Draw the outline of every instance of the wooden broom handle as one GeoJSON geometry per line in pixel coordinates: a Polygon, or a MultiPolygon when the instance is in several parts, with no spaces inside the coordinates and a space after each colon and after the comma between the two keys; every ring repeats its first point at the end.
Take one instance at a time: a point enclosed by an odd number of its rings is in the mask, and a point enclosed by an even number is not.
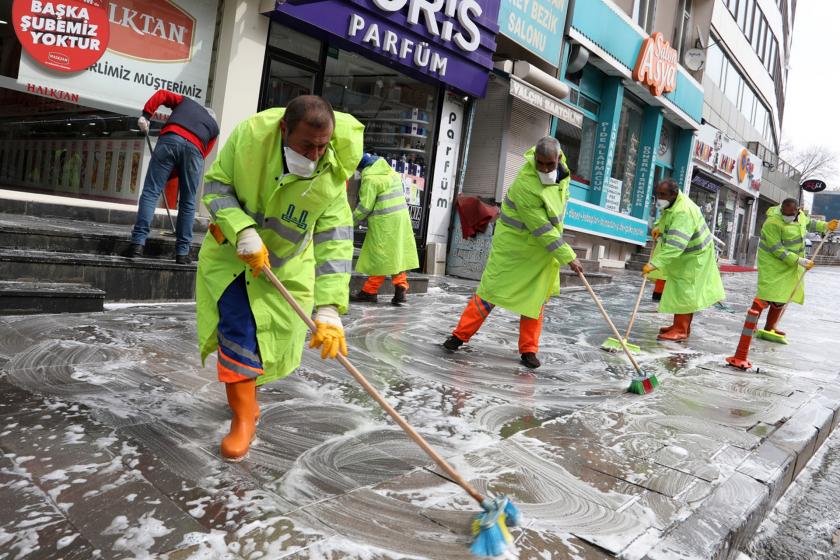
{"type": "MultiPolygon", "coordinates": [[[[339,353],[336,358],[339,362],[364,389],[391,417],[405,432],[451,479],[459,485],[474,499],[481,505],[485,498],[449,464],[381,395],[355,367],[346,357],[339,353]]],[[[266,277],[277,289],[283,297],[305,323],[314,335],[317,331],[317,326],[282,283],[274,274],[267,264],[262,270],[266,277]]]]}
{"type": "MultiPolygon", "coordinates": [[[[804,279],[804,275],[808,272],[807,268],[799,278],[784,307],[783,307],[778,319],[777,320],[777,324],[782,319],[787,308],[794,298],[796,293],[804,279]]],[[[814,260],[818,255],[829,236],[830,232],[826,232],[812,255],[810,260],[814,260]]]]}
{"type": "Polygon", "coordinates": [[[644,376],[644,373],[632,355],[623,339],[598,298],[582,271],[578,271],[578,274],[600,311],[602,315],[612,330],[615,336],[618,340],[634,368],[640,376],[644,376]]]}
{"type": "Polygon", "coordinates": [[[647,281],[647,276],[643,274],[643,281],[641,285],[629,323],[626,332],[625,339],[629,339],[640,305],[646,285],[647,281]]]}
{"type": "MultiPolygon", "coordinates": [[[[647,281],[647,275],[643,275],[643,281],[628,325],[626,333],[625,339],[629,339],[635,319],[637,315],[646,285],[647,281]]],[[[654,245],[651,250],[647,263],[649,265],[651,264],[654,250],[655,251],[658,240],[654,240],[654,245]]]]}

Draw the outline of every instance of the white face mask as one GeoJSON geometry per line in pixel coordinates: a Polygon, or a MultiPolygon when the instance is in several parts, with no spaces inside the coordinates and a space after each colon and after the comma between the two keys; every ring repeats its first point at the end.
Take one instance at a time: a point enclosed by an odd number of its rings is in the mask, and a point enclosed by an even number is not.
{"type": "Polygon", "coordinates": [[[556,184],[557,173],[556,170],[549,172],[544,172],[538,171],[538,175],[542,184],[545,185],[551,185],[556,184]]]}
{"type": "Polygon", "coordinates": [[[289,147],[284,147],[284,156],[286,165],[290,173],[298,176],[302,178],[310,178],[315,172],[319,160],[314,161],[298,153],[289,147]]]}
{"type": "Polygon", "coordinates": [[[656,206],[659,210],[663,210],[668,208],[671,204],[671,201],[664,199],[656,199],[656,206]]]}
{"type": "Polygon", "coordinates": [[[792,216],[782,215],[783,220],[787,223],[792,223],[796,220],[797,216],[795,215],[792,216]]]}

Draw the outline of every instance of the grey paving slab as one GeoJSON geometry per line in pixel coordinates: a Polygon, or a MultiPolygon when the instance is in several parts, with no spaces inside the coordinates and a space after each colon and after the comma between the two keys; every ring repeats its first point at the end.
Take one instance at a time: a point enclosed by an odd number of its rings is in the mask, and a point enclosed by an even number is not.
{"type": "MultiPolygon", "coordinates": [[[[568,292],[547,305],[539,371],[520,366],[516,345],[519,318],[498,308],[464,351],[449,354],[440,347],[476,284],[450,279],[433,279],[428,294],[412,296],[409,307],[354,306],[345,321],[353,360],[383,395],[483,493],[511,495],[525,514],[525,526],[513,529],[520,558],[709,557],[733,550],[767,508],[774,503],[838,421],[840,350],[827,333],[807,328],[816,315],[829,314],[829,287],[840,278],[840,271],[819,271],[809,276],[807,313],[794,307],[785,316],[790,346],[754,343],[751,356],[761,371],[739,372],[722,365],[734,348],[755,279],[751,274],[725,277],[734,313],[712,308],[696,317],[692,339],[683,345],[657,343],[656,330],[666,319],[645,299],[634,333],[644,367],[658,376],[662,386],[647,397],[624,394],[631,373],[623,356],[598,349],[609,333],[585,292],[568,292]]],[[[0,497],[20,506],[0,516],[0,539],[20,550],[34,541],[45,558],[60,546],[65,557],[125,557],[130,549],[164,558],[466,558],[469,520],[478,508],[464,492],[446,479],[341,368],[307,351],[296,374],[259,389],[262,417],[250,456],[238,465],[222,462],[217,449],[230,417],[211,357],[201,368],[195,343],[194,305],[113,306],[97,315],[0,317],[0,497]]],[[[628,317],[639,277],[627,275],[598,292],[616,318],[628,317]]]]}

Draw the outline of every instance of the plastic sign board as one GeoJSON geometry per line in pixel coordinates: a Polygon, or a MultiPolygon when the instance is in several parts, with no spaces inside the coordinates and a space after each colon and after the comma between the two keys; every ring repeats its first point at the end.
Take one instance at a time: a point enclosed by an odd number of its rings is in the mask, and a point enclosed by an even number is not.
{"type": "MultiPolygon", "coordinates": [[[[58,2],[31,0],[15,0],[14,8],[16,12],[24,7],[31,16],[35,11],[51,20],[52,24],[30,16],[30,31],[40,32],[39,26],[49,26],[78,34],[91,33],[95,21],[103,50],[95,57],[82,58],[72,53],[66,54],[64,68],[54,63],[60,52],[48,61],[26,48],[21,55],[16,89],[69,102],[126,114],[137,114],[151,95],[161,88],[192,98],[203,104],[206,96],[217,9],[217,0],[65,0],[58,2]],[[81,5],[85,9],[69,10],[71,5],[81,5]],[[86,20],[88,27],[80,26],[86,20]]],[[[14,22],[17,32],[22,19],[16,17],[14,22]]],[[[159,112],[163,115],[169,111],[163,109],[159,112]]]]}
{"type": "Polygon", "coordinates": [[[566,0],[501,0],[499,11],[499,33],[503,34],[554,66],[559,66],[565,20],[566,0]]]}
{"type": "Polygon", "coordinates": [[[818,179],[809,179],[800,184],[803,191],[814,193],[821,192],[827,188],[827,184],[823,181],[818,179]]]}
{"type": "Polygon", "coordinates": [[[83,71],[99,60],[104,54],[109,42],[110,30],[104,0],[67,0],[59,1],[15,0],[12,9],[12,21],[15,32],[25,52],[37,62],[46,67],[57,71],[70,73],[83,71]]]}
{"type": "Polygon", "coordinates": [[[663,36],[661,32],[656,32],[643,41],[633,72],[633,79],[648,86],[651,93],[655,96],[659,96],[664,93],[673,92],[676,88],[676,82],[678,63],[678,53],[663,36]]]}

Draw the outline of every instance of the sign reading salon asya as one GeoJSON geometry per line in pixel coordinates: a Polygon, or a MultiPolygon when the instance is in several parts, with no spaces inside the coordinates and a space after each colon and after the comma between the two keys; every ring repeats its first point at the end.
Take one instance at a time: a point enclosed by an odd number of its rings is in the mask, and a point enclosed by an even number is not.
{"type": "Polygon", "coordinates": [[[655,97],[675,90],[678,60],[678,53],[663,36],[661,32],[656,32],[643,41],[633,73],[633,79],[646,85],[655,97]]]}
{"type": "Polygon", "coordinates": [[[18,79],[20,89],[41,95],[54,96],[54,92],[62,92],[64,100],[135,113],[157,89],[166,89],[201,101],[205,99],[216,10],[216,0],[14,0],[12,24],[23,48],[18,79]]]}

